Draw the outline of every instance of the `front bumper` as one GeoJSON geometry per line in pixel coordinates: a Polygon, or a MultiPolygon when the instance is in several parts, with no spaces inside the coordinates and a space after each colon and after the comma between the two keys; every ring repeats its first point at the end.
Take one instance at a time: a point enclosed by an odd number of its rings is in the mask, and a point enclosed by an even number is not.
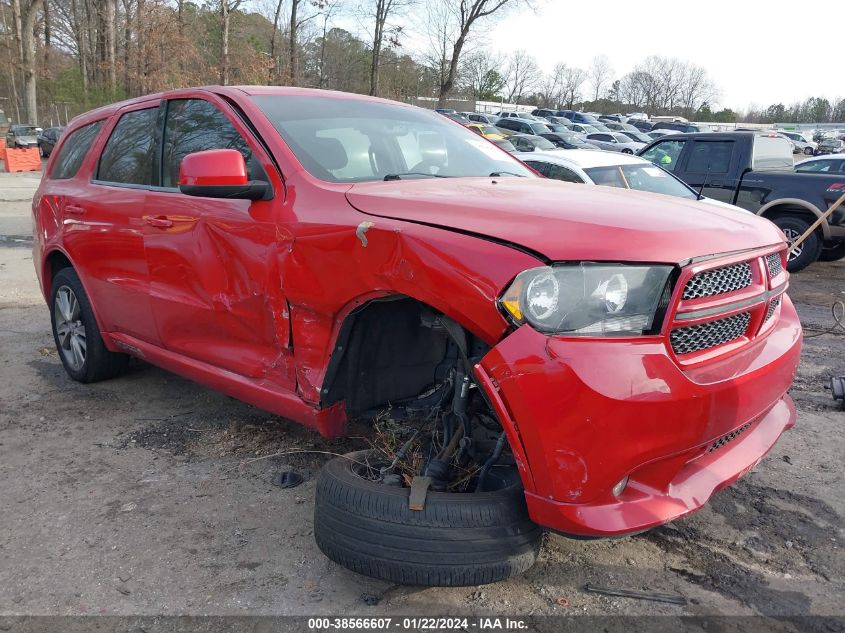
{"type": "Polygon", "coordinates": [[[683,367],[671,356],[664,339],[568,339],[548,337],[524,325],[492,349],[477,366],[477,376],[504,425],[525,486],[529,512],[536,522],[555,531],[587,537],[620,535],[654,527],[699,509],[715,492],[744,475],[769,451],[783,431],[795,423],[795,409],[787,393],[798,365],[802,332],[793,304],[785,295],[777,324],[766,334],[740,350],[695,367],[683,367]],[[627,476],[628,484],[617,497],[612,488],[627,476]]]}

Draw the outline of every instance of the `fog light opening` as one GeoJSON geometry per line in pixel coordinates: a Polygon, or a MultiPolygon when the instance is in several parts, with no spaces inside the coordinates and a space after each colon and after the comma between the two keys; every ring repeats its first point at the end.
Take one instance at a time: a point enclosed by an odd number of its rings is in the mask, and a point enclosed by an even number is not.
{"type": "Polygon", "coordinates": [[[628,481],[628,476],[626,476],[616,484],[612,489],[613,496],[619,497],[625,489],[627,485],[628,481]]]}

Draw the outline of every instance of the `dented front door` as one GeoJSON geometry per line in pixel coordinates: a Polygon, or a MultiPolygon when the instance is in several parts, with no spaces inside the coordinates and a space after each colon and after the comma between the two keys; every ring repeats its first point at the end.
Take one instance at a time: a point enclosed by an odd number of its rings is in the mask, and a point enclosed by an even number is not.
{"type": "Polygon", "coordinates": [[[286,246],[278,231],[273,201],[228,200],[186,196],[178,191],[178,172],[182,157],[190,153],[209,149],[235,148],[244,155],[251,177],[271,180],[276,196],[283,195],[280,180],[255,144],[246,140],[248,134],[237,119],[222,111],[227,106],[196,98],[169,100],[165,117],[159,186],[150,191],[145,211],[150,218],[145,240],[151,283],[152,308],[163,344],[169,351],[246,376],[293,390],[288,307],[281,290],[277,253],[286,246]]]}

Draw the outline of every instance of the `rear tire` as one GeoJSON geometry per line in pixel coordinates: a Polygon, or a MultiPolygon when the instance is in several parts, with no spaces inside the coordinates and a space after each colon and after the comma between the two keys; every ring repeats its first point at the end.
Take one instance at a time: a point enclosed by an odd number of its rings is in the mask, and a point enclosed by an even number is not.
{"type": "Polygon", "coordinates": [[[84,383],[95,382],[116,376],[123,372],[128,364],[129,357],[124,354],[110,352],[105,346],[102,338],[88,298],[75,270],[71,268],[63,268],[53,278],[50,304],[52,328],[56,347],[65,370],[72,379],[84,383]]]}
{"type": "Polygon", "coordinates": [[[824,242],[819,258],[819,261],[823,261],[828,262],[837,261],[845,257],[845,240],[837,242],[824,242]]]}
{"type": "Polygon", "coordinates": [[[539,550],[542,531],[528,516],[522,486],[515,468],[495,469],[504,473],[500,479],[502,487],[494,491],[475,493],[428,492],[423,511],[412,511],[408,508],[410,489],[364,480],[352,467],[367,457],[368,451],[360,451],[328,462],[321,471],[317,485],[314,521],[314,533],[318,547],[331,560],[357,573],[402,584],[433,586],[468,586],[497,582],[526,571],[534,564],[539,550]]]}
{"type": "MultiPolygon", "coordinates": [[[[787,269],[790,273],[802,270],[819,259],[822,248],[822,241],[818,233],[814,232],[801,244],[796,252],[788,256],[787,269]]],[[[782,215],[771,219],[773,223],[783,231],[790,244],[804,234],[811,224],[801,217],[790,215],[782,215]]]]}
{"type": "Polygon", "coordinates": [[[806,147],[803,152],[805,155],[809,156],[813,156],[814,152],[814,150],[810,147],[806,147]]]}

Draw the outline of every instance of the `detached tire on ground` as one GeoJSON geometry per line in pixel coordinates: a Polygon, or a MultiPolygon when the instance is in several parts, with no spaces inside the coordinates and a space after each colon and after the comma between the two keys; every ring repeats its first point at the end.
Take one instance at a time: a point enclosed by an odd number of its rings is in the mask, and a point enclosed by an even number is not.
{"type": "Polygon", "coordinates": [[[318,478],[315,507],[314,532],[318,547],[331,560],[357,573],[402,584],[434,586],[467,586],[497,582],[526,571],[534,564],[539,550],[542,531],[528,516],[522,486],[515,468],[498,468],[491,470],[490,476],[497,477],[501,487],[494,491],[475,493],[428,492],[423,511],[411,511],[408,506],[410,490],[366,480],[353,471],[356,464],[366,458],[368,452],[362,451],[331,460],[323,467],[318,478]]]}
{"type": "MultiPolygon", "coordinates": [[[[822,248],[822,241],[816,231],[808,236],[806,240],[801,243],[797,251],[788,258],[787,267],[789,272],[796,272],[802,270],[819,259],[822,248]]],[[[790,215],[782,215],[772,218],[772,222],[782,230],[789,241],[790,245],[804,234],[812,224],[801,217],[790,215]]]]}

